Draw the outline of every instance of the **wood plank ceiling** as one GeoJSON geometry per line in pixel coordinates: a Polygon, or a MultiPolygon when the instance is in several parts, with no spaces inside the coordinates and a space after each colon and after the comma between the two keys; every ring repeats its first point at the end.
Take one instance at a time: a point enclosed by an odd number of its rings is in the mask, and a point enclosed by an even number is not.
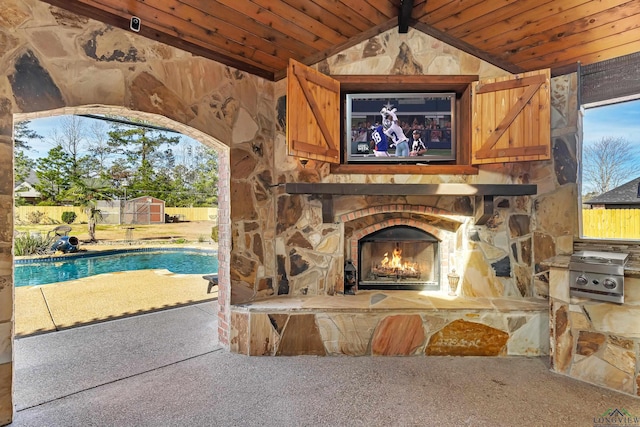
{"type": "Polygon", "coordinates": [[[129,29],[131,16],[140,17],[142,35],[271,80],[284,78],[289,57],[311,65],[335,53],[394,27],[402,31],[408,27],[421,31],[514,73],[550,67],[555,76],[575,70],[577,63],[590,64],[640,51],[640,0],[346,0],[44,0],[51,4],[101,21],[114,26],[129,29]]]}

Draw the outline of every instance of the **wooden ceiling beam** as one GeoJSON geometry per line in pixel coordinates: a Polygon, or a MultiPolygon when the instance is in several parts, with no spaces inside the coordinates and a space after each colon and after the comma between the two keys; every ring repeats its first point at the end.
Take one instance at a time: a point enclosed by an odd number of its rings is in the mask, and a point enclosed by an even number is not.
{"type": "Polygon", "coordinates": [[[414,4],[414,0],[401,0],[401,4],[399,12],[398,25],[398,29],[399,33],[404,34],[408,32],[409,25],[411,20],[414,4]]]}

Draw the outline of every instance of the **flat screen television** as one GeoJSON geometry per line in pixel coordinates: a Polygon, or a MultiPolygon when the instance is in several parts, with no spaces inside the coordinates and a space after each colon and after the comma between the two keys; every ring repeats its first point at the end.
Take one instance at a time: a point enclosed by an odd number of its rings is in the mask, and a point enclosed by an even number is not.
{"type": "Polygon", "coordinates": [[[419,163],[455,161],[456,152],[455,115],[456,93],[379,93],[351,93],[345,95],[345,144],[347,156],[347,163],[376,163],[380,162],[401,163],[419,163]],[[406,139],[406,145],[399,142],[406,139]]]}

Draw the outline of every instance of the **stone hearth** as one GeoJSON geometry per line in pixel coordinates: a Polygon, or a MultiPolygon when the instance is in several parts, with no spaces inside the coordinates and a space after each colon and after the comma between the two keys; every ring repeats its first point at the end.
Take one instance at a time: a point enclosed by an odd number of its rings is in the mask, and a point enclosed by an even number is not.
{"type": "Polygon", "coordinates": [[[540,299],[480,298],[451,297],[433,292],[395,291],[360,291],[354,296],[333,296],[281,297],[232,306],[231,351],[248,355],[288,356],[297,355],[343,355],[428,356],[432,355],[471,356],[538,356],[548,354],[548,302],[540,299]]]}

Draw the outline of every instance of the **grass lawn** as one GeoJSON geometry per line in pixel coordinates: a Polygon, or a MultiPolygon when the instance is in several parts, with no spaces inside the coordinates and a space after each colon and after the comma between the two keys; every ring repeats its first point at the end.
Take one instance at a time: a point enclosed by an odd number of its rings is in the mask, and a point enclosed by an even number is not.
{"type": "MultiPolygon", "coordinates": [[[[190,221],[188,222],[143,225],[97,225],[95,234],[96,238],[99,242],[111,241],[124,241],[126,237],[127,228],[133,227],[132,236],[134,240],[176,240],[181,239],[190,242],[206,242],[210,241],[212,228],[217,224],[213,221],[190,221]]],[[[31,224],[27,225],[15,225],[15,230],[19,232],[24,232],[33,233],[38,232],[45,235],[60,224],[48,225],[31,224]]],[[[68,235],[77,237],[81,242],[89,239],[88,228],[87,224],[74,223],[69,225],[73,228],[68,235]]]]}

